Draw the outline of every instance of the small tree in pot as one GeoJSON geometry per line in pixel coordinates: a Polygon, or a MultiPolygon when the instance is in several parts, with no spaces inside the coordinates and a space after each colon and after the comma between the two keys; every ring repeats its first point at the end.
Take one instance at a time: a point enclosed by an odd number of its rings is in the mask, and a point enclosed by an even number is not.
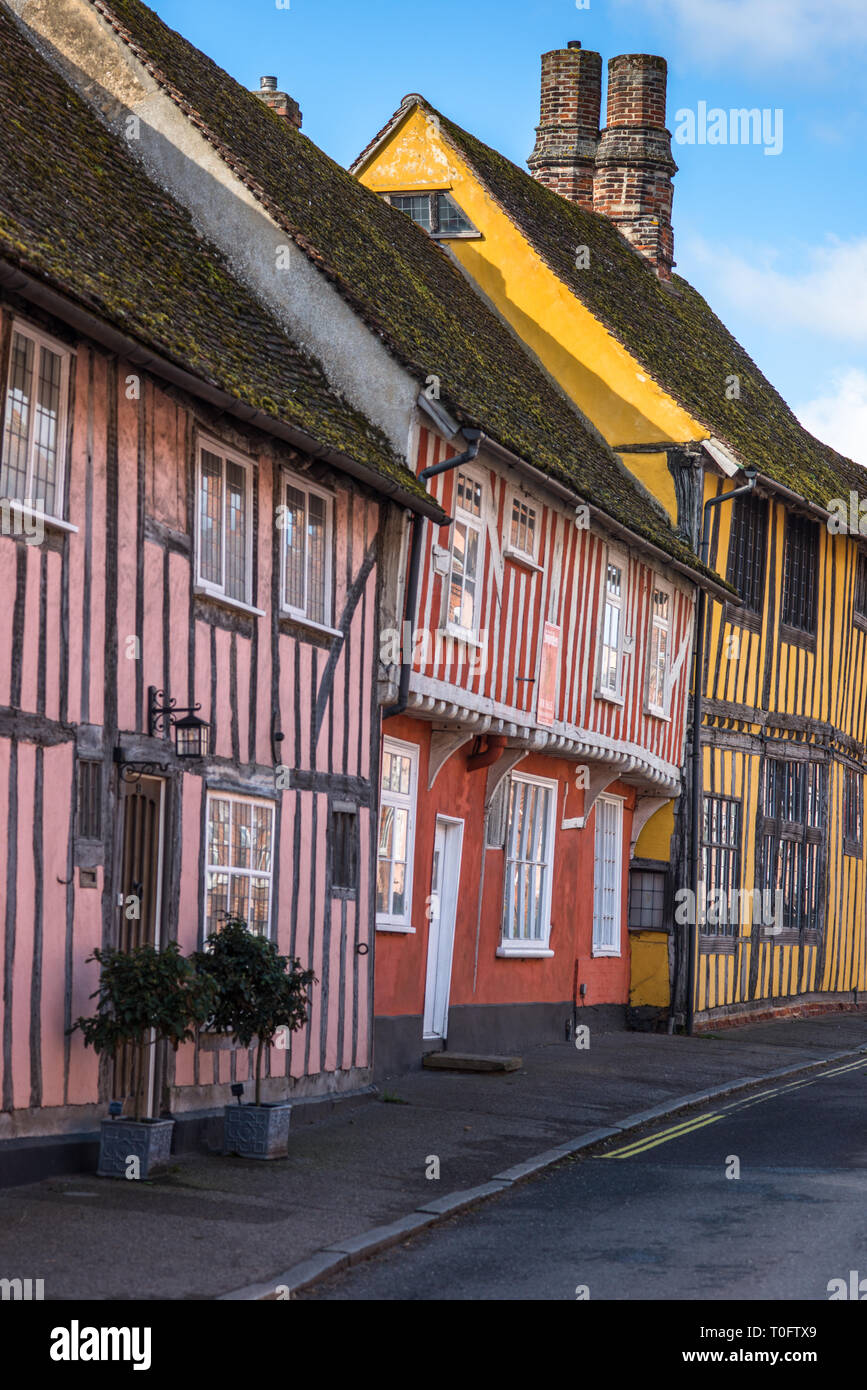
{"type": "Polygon", "coordinates": [[[218,1032],[231,1032],[239,1045],[247,1049],[256,1039],[255,1098],[252,1104],[225,1107],[224,1152],[265,1159],[286,1153],[291,1106],[286,1102],[262,1105],[261,1095],[264,1052],[279,1036],[299,1030],[308,1020],[309,986],[316,981],[312,970],[302,970],[298,959],[279,955],[275,942],[250,932],[242,919],[232,919],[207,939],[206,949],[194,957],[199,971],[213,982],[217,997],[210,1025],[218,1032]]]}
{"type": "Polygon", "coordinates": [[[102,1121],[98,1174],[105,1176],[137,1176],[143,1178],[168,1163],[174,1120],[152,1118],[148,1092],[149,1061],[157,1043],[167,1039],[175,1049],[196,1037],[196,1029],[213,1014],[215,990],[210,978],[197,972],[192,961],[183,957],[176,941],[159,949],[147,944],[129,951],[96,949],[88,959],[100,965],[99,987],[90,998],[98,998],[97,1012],[90,1017],[80,1017],[68,1031],[81,1030],[86,1046],[93,1046],[97,1053],[116,1057],[122,1048],[132,1048],[135,1085],[132,1119],[111,1119],[102,1121]]]}

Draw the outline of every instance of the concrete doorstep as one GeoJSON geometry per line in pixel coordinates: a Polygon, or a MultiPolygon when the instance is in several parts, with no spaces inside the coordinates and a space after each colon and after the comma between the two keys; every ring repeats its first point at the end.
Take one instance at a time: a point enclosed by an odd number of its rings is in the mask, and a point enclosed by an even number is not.
{"type": "Polygon", "coordinates": [[[523,1059],[519,1056],[503,1056],[464,1054],[452,1052],[427,1053],[423,1059],[423,1067],[433,1070],[484,1073],[511,1072],[521,1070],[523,1059]]]}

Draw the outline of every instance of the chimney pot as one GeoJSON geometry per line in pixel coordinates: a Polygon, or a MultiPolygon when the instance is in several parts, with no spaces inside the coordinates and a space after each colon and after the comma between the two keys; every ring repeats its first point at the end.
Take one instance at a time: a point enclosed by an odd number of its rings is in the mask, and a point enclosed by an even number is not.
{"type": "Polygon", "coordinates": [[[302,115],[299,105],[287,93],[277,90],[277,76],[266,75],[260,78],[260,89],[252,93],[267,105],[279,116],[300,130],[302,125],[302,115]]]}
{"type": "Polygon", "coordinates": [[[568,41],[568,49],[581,49],[582,45],[581,41],[568,41]]]}
{"type": "Polygon", "coordinates": [[[535,147],[529,161],[530,170],[538,181],[589,210],[593,208],[593,179],[596,148],[599,138],[602,58],[599,53],[582,49],[579,41],[571,41],[566,49],[553,50],[542,56],[541,116],[535,147]]]}

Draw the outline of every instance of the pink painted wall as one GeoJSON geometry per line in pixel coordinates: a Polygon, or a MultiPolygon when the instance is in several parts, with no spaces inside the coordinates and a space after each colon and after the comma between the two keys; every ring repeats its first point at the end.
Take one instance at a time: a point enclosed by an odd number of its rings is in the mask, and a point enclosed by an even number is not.
{"type": "MultiPolygon", "coordinates": [[[[291,1055],[274,1048],[269,1060],[271,1075],[333,1088],[336,1074],[370,1066],[371,958],[358,955],[355,944],[370,941],[370,755],[374,721],[377,638],[375,563],[356,604],[351,589],[377,538],[381,503],[350,480],[316,466],[315,479],[333,492],[335,529],[334,624],[346,633],[341,640],[283,621],[275,634],[270,614],[277,473],[306,463],[262,435],[209,418],[132,367],[79,340],[72,358],[66,517],[78,530],[52,534],[42,547],[0,535],[0,715],[19,716],[15,739],[0,729],[0,936],[9,860],[9,769],[16,749],[17,859],[14,951],[9,981],[3,981],[4,951],[0,945],[0,990],[10,994],[12,1069],[5,1078],[0,1045],[0,1138],[4,1137],[4,1110],[68,1108],[68,1126],[77,1127],[76,1107],[101,1105],[96,1056],[64,1032],[69,1020],[92,1010],[98,971],[85,960],[96,946],[112,942],[117,927],[118,779],[113,750],[144,747],[148,685],[166,690],[181,705],[201,702],[203,717],[217,722],[215,757],[204,766],[172,773],[167,793],[162,935],[190,951],[201,945],[204,783],[273,801],[279,811],[272,926],[279,948],[317,971],[311,1022],[294,1040],[291,1055]],[[254,472],[258,514],[255,603],[267,616],[243,614],[192,595],[194,552],[190,521],[196,432],[204,428],[250,459],[254,472]],[[358,899],[345,903],[328,895],[329,778],[358,779],[361,861],[358,899]],[[114,708],[117,725],[104,731],[111,794],[104,806],[104,838],[82,849],[75,812],[79,759],[101,757],[103,725],[114,708]],[[308,783],[276,789],[272,744],[272,683],[277,668],[279,719],[286,736],[279,750],[285,766],[308,783]],[[96,887],[84,887],[76,856],[95,857],[96,887]],[[127,400],[125,381],[131,374],[141,378],[141,399],[127,400]],[[35,1021],[31,1017],[31,997],[41,952],[35,1021]],[[13,623],[23,613],[23,641],[14,640],[13,623]],[[317,730],[313,720],[321,696],[326,710],[317,730]],[[42,846],[38,887],[34,844],[42,846]],[[106,599],[114,584],[115,603],[107,616],[106,599]]],[[[177,1088],[249,1077],[248,1057],[189,1045],[171,1059],[177,1088]]],[[[0,357],[10,332],[11,316],[0,303],[0,357]]],[[[159,763],[162,746],[154,744],[149,755],[159,763]]]]}

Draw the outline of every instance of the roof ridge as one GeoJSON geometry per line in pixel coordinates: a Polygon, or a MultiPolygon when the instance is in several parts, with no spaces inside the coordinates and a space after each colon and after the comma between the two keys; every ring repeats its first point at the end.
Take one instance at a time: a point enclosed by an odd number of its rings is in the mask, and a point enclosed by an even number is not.
{"type": "MultiPolygon", "coordinates": [[[[383,342],[389,351],[420,379],[426,375],[426,369],[421,363],[410,361],[398,346],[372,317],[364,299],[354,293],[350,284],[332,267],[327,264],[318,249],[268,193],[249,168],[215,132],[198,109],[187,99],[118,18],[107,0],[88,0],[130,49],[154,79],[198,129],[224,162],[262,205],[280,228],[289,235],[320,273],[338,288],[340,294],[374,334],[383,342]]],[[[246,89],[228,74],[239,90],[246,93],[246,89]]],[[[214,62],[205,54],[201,54],[207,61],[214,62]]],[[[180,36],[186,44],[191,42],[180,36]]]]}
{"type": "MultiPolygon", "coordinates": [[[[96,106],[86,101],[44,51],[32,31],[4,6],[0,6],[0,118],[9,155],[0,168],[0,255],[14,271],[43,283],[57,314],[83,315],[158,365],[153,370],[182,374],[188,391],[210,400],[215,392],[237,403],[240,415],[284,439],[287,430],[343,471],[356,471],[375,487],[386,482],[413,503],[430,498],[380,428],[331,386],[315,353],[300,345],[247,284],[238,278],[221,249],[197,230],[187,210],[135,160],[96,106]],[[176,277],[184,266],[184,294],[178,297],[176,277]],[[35,162],[35,151],[43,146],[55,152],[35,162]],[[63,143],[55,137],[62,120],[68,139],[63,143]]],[[[24,284],[20,291],[26,300],[32,293],[24,284]]]]}
{"type": "Polygon", "coordinates": [[[541,477],[586,500],[614,524],[628,526],[637,542],[655,545],[694,574],[705,572],[666,514],[656,514],[612,450],[587,430],[574,403],[554,386],[531,354],[502,324],[460,272],[450,254],[333,161],[310,140],[272,115],[249,91],[165,22],[142,0],[88,0],[173,101],[280,228],[331,283],[355,315],[420,385],[439,377],[442,404],[460,424],[479,424],[490,440],[535,469],[541,477]]]}
{"type": "MultiPolygon", "coordinates": [[[[540,200],[547,199],[551,210],[577,224],[591,220],[607,234],[616,232],[620,251],[628,251],[641,274],[648,277],[646,282],[649,292],[660,297],[660,308],[673,299],[673,291],[661,282],[643,258],[605,215],[580,206],[548,188],[511,159],[460,126],[423,98],[425,110],[438,118],[441,133],[455,151],[469,161],[485,191],[510,220],[517,222],[534,249],[562,285],[579,300],[584,308],[639,364],[659,387],[672,396],[709,434],[721,438],[737,459],[746,464],[744,446],[707,413],[705,401],[688,401],[671,378],[598,304],[589,302],[573,279],[568,277],[548,247],[540,244],[522,225],[520,213],[509,207],[501,192],[474,160],[471,146],[478,146],[494,159],[508,165],[540,200]]],[[[818,450],[827,466],[841,468],[845,474],[863,467],[814,435],[802,424],[786,400],[749,353],[716,314],[700,291],[681,275],[674,274],[670,283],[679,297],[695,297],[741,358],[740,366],[750,368],[761,391],[771,396],[805,444],[818,450]]],[[[360,162],[397,121],[403,109],[399,107],[388,123],[355,163],[360,162]]]]}

